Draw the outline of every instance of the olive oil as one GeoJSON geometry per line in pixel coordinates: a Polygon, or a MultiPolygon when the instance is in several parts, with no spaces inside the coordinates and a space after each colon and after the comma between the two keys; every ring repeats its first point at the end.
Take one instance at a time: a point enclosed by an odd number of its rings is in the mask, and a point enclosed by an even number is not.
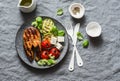
{"type": "Polygon", "coordinates": [[[31,5],[32,1],[33,0],[21,0],[23,1],[19,4],[22,6],[27,6],[31,5]]]}

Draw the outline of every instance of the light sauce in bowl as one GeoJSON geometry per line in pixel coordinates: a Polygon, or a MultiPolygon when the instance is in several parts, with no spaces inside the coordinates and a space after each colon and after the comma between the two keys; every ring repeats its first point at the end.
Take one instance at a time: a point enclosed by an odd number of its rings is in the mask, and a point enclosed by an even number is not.
{"type": "Polygon", "coordinates": [[[22,0],[22,3],[21,1],[20,6],[27,6],[31,5],[32,1],[33,0],[22,0]]]}

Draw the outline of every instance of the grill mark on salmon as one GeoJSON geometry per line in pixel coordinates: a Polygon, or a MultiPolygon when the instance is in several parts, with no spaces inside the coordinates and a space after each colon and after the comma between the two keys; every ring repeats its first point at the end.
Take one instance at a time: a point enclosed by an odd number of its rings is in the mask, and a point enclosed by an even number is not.
{"type": "Polygon", "coordinates": [[[26,55],[30,61],[33,61],[35,57],[36,62],[37,61],[40,59],[41,47],[41,39],[39,31],[35,28],[33,27],[29,27],[25,29],[23,33],[23,36],[24,48],[26,55]],[[36,52],[36,56],[33,54],[35,54],[33,49],[37,49],[34,51],[36,52]],[[37,58],[37,59],[36,60],[36,58],[37,58]]]}

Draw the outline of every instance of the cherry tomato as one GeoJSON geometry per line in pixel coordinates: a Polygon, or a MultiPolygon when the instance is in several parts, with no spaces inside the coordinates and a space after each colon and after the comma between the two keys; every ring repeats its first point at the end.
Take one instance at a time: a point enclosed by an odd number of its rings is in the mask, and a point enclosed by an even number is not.
{"type": "Polygon", "coordinates": [[[50,49],[49,54],[51,55],[56,57],[54,58],[58,58],[60,56],[60,52],[57,48],[53,47],[55,48],[50,49]]]}
{"type": "Polygon", "coordinates": [[[47,51],[43,51],[41,55],[41,58],[44,59],[49,59],[49,55],[48,57],[49,52],[47,51]]]}
{"type": "Polygon", "coordinates": [[[45,48],[50,48],[51,45],[49,40],[43,40],[41,44],[43,49],[44,48],[47,49],[45,48]]]}

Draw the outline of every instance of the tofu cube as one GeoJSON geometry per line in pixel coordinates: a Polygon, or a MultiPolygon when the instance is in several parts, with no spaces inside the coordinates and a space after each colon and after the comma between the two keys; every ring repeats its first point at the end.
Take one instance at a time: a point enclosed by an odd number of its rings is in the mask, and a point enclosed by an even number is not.
{"type": "Polygon", "coordinates": [[[57,49],[61,50],[63,47],[58,41],[55,46],[56,46],[57,49]]]}
{"type": "Polygon", "coordinates": [[[51,37],[51,44],[55,45],[57,41],[57,38],[55,37],[51,37]]]}
{"type": "Polygon", "coordinates": [[[58,36],[57,39],[58,42],[64,42],[64,37],[62,36],[58,36]]]}

